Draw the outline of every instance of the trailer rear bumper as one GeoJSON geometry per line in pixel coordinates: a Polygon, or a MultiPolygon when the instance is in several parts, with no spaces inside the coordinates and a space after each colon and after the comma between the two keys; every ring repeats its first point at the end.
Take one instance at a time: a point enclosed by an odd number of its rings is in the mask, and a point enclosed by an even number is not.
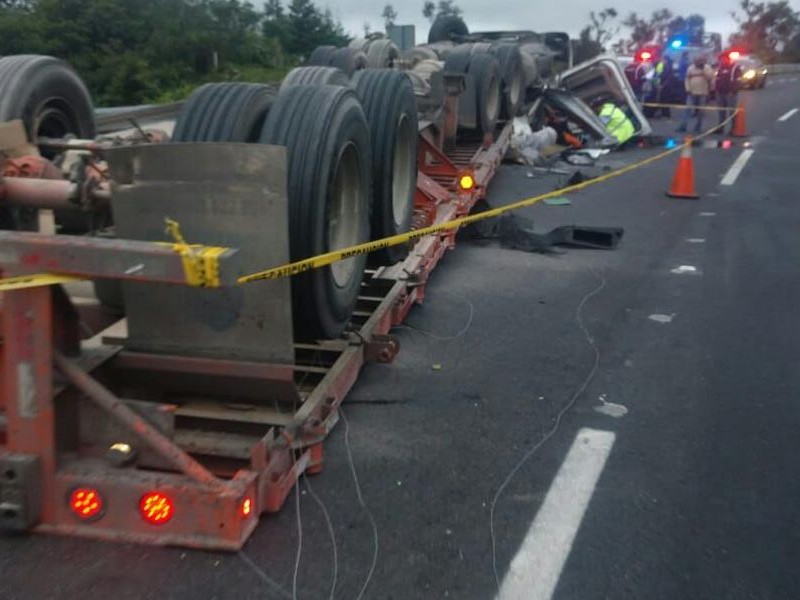
{"type": "Polygon", "coordinates": [[[54,482],[54,497],[62,501],[55,503],[54,520],[35,526],[35,531],[100,539],[111,541],[181,546],[203,549],[235,550],[240,549],[258,524],[258,516],[255,507],[257,489],[255,473],[241,471],[221,488],[201,484],[191,480],[181,474],[110,468],[100,459],[80,459],[60,468],[54,482]],[[100,494],[104,507],[103,514],[96,520],[83,522],[71,510],[69,500],[74,491],[79,489],[93,489],[100,494]],[[142,498],[155,492],[172,502],[172,517],[162,523],[154,524],[146,520],[140,507],[142,498]]]}

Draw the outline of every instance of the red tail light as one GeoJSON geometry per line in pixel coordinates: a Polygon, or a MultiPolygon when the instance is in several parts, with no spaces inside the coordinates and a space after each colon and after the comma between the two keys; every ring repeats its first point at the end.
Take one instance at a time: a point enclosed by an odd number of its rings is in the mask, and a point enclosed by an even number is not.
{"type": "Polygon", "coordinates": [[[99,518],[103,514],[104,506],[104,502],[102,497],[98,490],[91,488],[77,488],[70,494],[69,504],[70,508],[75,515],[82,520],[89,521],[99,518]]]}
{"type": "Polygon", "coordinates": [[[252,512],[253,507],[251,498],[247,497],[242,502],[240,513],[242,517],[248,517],[252,512]]]}
{"type": "Polygon", "coordinates": [[[139,507],[142,518],[149,523],[155,525],[163,524],[169,521],[173,517],[174,511],[173,501],[165,494],[157,492],[149,492],[141,498],[139,507]]]}
{"type": "Polygon", "coordinates": [[[639,56],[640,58],[640,62],[645,62],[650,60],[653,56],[651,52],[647,51],[642,51],[639,56]]]}

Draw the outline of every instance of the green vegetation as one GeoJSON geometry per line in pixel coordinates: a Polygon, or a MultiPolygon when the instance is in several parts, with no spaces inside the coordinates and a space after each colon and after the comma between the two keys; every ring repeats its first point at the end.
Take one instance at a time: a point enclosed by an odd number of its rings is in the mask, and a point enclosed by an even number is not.
{"type": "Polygon", "coordinates": [[[199,84],[210,81],[231,80],[268,82],[280,80],[287,70],[299,63],[317,46],[325,44],[342,45],[349,41],[342,28],[327,11],[322,11],[310,0],[291,0],[287,7],[278,0],[269,0],[261,12],[250,3],[239,0],[0,0],[0,55],[21,54],[48,54],[67,60],[84,78],[99,106],[127,105],[181,99],[199,84]]]}

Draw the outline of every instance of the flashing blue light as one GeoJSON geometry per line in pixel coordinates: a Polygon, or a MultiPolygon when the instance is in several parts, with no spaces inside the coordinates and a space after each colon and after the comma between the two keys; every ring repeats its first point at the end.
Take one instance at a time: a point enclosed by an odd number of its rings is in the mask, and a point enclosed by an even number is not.
{"type": "Polygon", "coordinates": [[[671,149],[676,147],[677,145],[676,140],[672,138],[667,139],[667,140],[665,144],[665,148],[667,149],[671,149]]]}
{"type": "Polygon", "coordinates": [[[673,49],[677,49],[681,48],[683,44],[682,40],[678,39],[671,41],[671,46],[673,49]]]}

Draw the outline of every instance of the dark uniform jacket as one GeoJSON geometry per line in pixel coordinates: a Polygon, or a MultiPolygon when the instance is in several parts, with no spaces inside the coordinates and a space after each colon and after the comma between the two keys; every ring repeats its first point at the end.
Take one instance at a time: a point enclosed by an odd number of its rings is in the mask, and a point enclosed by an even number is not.
{"type": "Polygon", "coordinates": [[[743,70],[742,66],[736,63],[724,63],[719,66],[716,75],[715,89],[717,94],[729,94],[738,92],[739,88],[739,81],[743,74],[743,70]]]}

